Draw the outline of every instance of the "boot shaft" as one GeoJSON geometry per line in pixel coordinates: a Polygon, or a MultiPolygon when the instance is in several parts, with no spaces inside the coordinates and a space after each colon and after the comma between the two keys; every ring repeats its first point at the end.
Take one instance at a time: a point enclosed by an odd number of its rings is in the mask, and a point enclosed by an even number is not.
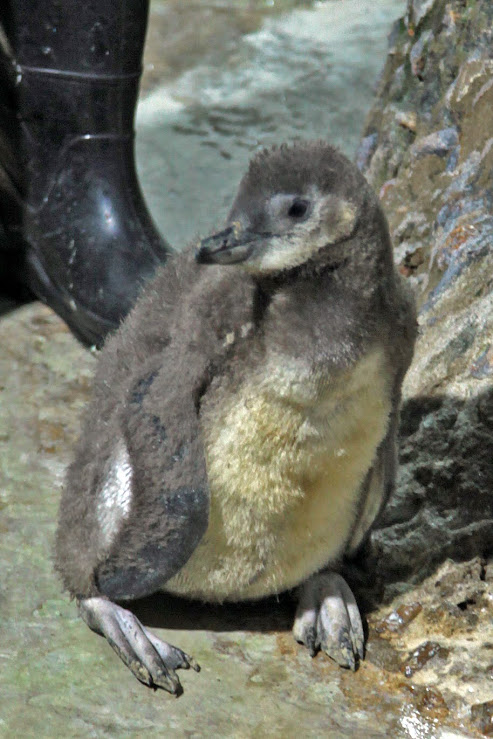
{"type": "Polygon", "coordinates": [[[47,196],[53,176],[53,170],[61,165],[69,150],[80,143],[103,139],[124,142],[125,159],[130,159],[126,166],[130,172],[133,168],[134,113],[138,94],[138,79],[99,78],[83,78],[28,70],[23,72],[17,88],[20,130],[18,160],[24,175],[24,198],[33,207],[38,207],[47,196]]]}
{"type": "Polygon", "coordinates": [[[167,257],[168,249],[155,228],[144,203],[135,172],[133,137],[133,124],[148,15],[148,0],[0,0],[0,27],[4,33],[0,40],[0,221],[10,242],[8,258],[23,260],[19,273],[35,294],[59,313],[83,342],[100,344],[109,330],[115,329],[134,303],[141,286],[167,257]]]}
{"type": "Polygon", "coordinates": [[[67,71],[90,75],[128,75],[140,74],[143,48],[147,25],[149,0],[75,0],[0,0],[0,23],[3,27],[14,58],[20,67],[32,67],[39,69],[67,71]]]}
{"type": "MultiPolygon", "coordinates": [[[[67,152],[82,141],[105,138],[126,142],[124,170],[131,171],[133,167],[134,114],[137,102],[142,56],[148,17],[149,0],[0,0],[0,23],[7,41],[9,57],[0,53],[0,71],[3,88],[0,112],[2,135],[8,139],[8,148],[15,153],[16,172],[2,155],[1,164],[27,204],[36,209],[42,205],[53,185],[56,170],[61,166],[67,152]]],[[[12,208],[4,201],[2,210],[6,209],[13,215],[12,208]]]]}

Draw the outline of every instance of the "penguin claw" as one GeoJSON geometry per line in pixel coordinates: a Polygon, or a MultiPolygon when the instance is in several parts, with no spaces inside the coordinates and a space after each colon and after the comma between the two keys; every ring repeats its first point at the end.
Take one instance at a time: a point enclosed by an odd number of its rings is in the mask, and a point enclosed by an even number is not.
{"type": "Polygon", "coordinates": [[[311,578],[301,588],[300,599],[293,628],[294,638],[307,646],[313,657],[320,647],[324,652],[341,666],[356,671],[360,660],[364,659],[364,634],[360,613],[353,594],[344,579],[336,573],[328,572],[321,572],[311,578]]]}
{"type": "Polygon", "coordinates": [[[127,610],[102,597],[93,597],[79,600],[80,615],[90,628],[105,637],[113,649],[127,666],[138,680],[149,687],[161,688],[175,695],[181,695],[183,689],[175,670],[192,668],[197,672],[201,669],[194,659],[181,650],[159,639],[141,624],[135,615],[127,610]]]}

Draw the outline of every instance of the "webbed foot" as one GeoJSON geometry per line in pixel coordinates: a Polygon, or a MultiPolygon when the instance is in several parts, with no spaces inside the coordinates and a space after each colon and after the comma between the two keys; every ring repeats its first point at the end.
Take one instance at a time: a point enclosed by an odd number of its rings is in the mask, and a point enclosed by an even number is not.
{"type": "Polygon", "coordinates": [[[175,670],[192,668],[197,672],[201,669],[194,659],[179,649],[160,640],[141,624],[133,613],[102,597],[93,597],[79,600],[79,611],[82,618],[91,629],[104,636],[115,651],[139,681],[151,687],[159,687],[177,696],[183,692],[181,684],[175,670]]]}
{"type": "Polygon", "coordinates": [[[364,634],[360,613],[353,594],[346,582],[340,575],[332,572],[322,572],[313,576],[299,588],[300,596],[293,629],[293,635],[297,641],[306,645],[313,657],[321,649],[341,666],[355,670],[359,662],[364,656],[364,634]]]}

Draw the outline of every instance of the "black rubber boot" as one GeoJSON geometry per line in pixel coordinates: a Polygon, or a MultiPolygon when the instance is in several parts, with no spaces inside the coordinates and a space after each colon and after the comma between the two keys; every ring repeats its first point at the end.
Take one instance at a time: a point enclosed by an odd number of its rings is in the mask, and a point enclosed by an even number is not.
{"type": "Polygon", "coordinates": [[[4,34],[0,74],[0,216],[7,239],[7,249],[15,251],[21,279],[43,301],[53,307],[83,343],[100,345],[108,332],[116,328],[133,304],[142,284],[165,259],[169,249],[158,234],[143,201],[135,172],[133,123],[148,14],[148,0],[1,0],[0,21],[4,34]]]}

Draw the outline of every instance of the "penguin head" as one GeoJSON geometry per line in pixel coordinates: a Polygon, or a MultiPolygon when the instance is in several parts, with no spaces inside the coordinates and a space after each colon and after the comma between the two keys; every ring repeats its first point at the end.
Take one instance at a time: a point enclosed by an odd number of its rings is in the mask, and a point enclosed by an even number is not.
{"type": "MultiPolygon", "coordinates": [[[[227,265],[238,264],[253,275],[264,276],[280,274],[309,263],[322,267],[341,259],[345,243],[349,244],[363,223],[368,220],[369,201],[372,197],[365,180],[355,166],[336,149],[323,142],[299,142],[292,145],[284,145],[259,152],[251,161],[247,172],[242,180],[225,229],[201,241],[196,257],[198,263],[227,265]]],[[[347,246],[345,251],[350,252],[352,247],[347,246]]]]}

